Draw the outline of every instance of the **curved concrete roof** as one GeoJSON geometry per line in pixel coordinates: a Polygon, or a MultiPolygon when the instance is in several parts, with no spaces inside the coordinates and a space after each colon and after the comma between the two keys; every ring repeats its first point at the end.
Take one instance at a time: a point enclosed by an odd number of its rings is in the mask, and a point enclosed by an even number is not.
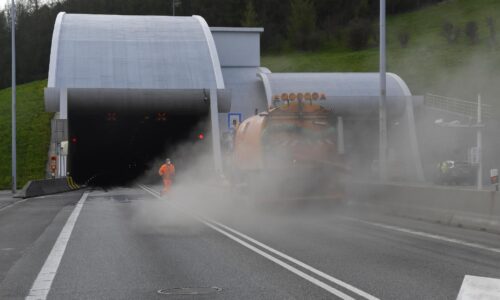
{"type": "Polygon", "coordinates": [[[224,89],[224,84],[217,52],[209,27],[202,17],[134,16],[102,15],[70,14],[60,13],[57,18],[54,30],[49,71],[48,88],[108,88],[131,89],[204,89],[211,88],[224,89]]]}
{"type": "MultiPolygon", "coordinates": [[[[284,93],[313,92],[324,93],[326,96],[325,106],[332,108],[339,113],[343,114],[358,113],[363,114],[363,112],[368,113],[378,112],[378,104],[380,92],[380,84],[379,73],[279,73],[261,72],[258,75],[262,80],[266,93],[266,97],[269,105],[272,105],[272,97],[284,93]]],[[[398,75],[391,73],[387,73],[387,101],[389,111],[395,114],[401,114],[405,106],[405,98],[413,96],[404,81],[398,75]]]]}

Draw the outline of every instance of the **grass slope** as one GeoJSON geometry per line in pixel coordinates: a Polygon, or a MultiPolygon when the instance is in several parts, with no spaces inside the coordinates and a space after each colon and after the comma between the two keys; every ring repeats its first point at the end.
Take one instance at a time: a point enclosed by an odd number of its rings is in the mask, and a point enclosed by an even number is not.
{"type": "MultiPolygon", "coordinates": [[[[414,94],[435,93],[468,99],[475,99],[476,94],[481,92],[488,103],[498,105],[497,97],[500,93],[500,16],[500,0],[450,0],[412,12],[393,16],[387,19],[387,41],[388,71],[399,74],[408,84],[414,94]],[[461,35],[456,43],[450,45],[442,35],[442,25],[446,20],[460,27],[461,35]],[[465,24],[470,21],[475,21],[478,25],[479,41],[473,46],[465,35],[465,24]],[[490,42],[489,33],[486,21],[487,17],[492,17],[495,21],[497,34],[495,46],[490,42]],[[396,36],[403,31],[410,33],[410,40],[407,48],[402,48],[396,36]]],[[[312,71],[345,72],[349,71],[360,72],[377,72],[379,55],[377,46],[366,50],[356,51],[335,48],[313,52],[296,52],[277,55],[263,55],[261,64],[276,72],[299,72],[312,71]]]]}
{"type": "MultiPolygon", "coordinates": [[[[52,114],[46,113],[44,109],[43,90],[46,85],[46,80],[19,85],[17,89],[17,157],[18,185],[21,186],[31,179],[37,179],[44,178],[45,174],[45,169],[50,138],[50,121],[52,114]]],[[[11,88],[0,90],[0,189],[8,189],[11,183],[11,88]]]]}

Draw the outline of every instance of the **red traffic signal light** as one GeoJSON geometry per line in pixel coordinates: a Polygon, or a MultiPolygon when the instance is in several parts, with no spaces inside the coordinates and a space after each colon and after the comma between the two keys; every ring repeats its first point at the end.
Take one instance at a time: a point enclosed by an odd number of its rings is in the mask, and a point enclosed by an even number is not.
{"type": "Polygon", "coordinates": [[[204,138],[204,134],[202,133],[201,133],[198,135],[198,139],[201,140],[205,139],[204,138]]]}
{"type": "Polygon", "coordinates": [[[156,120],[159,121],[166,121],[167,119],[167,114],[164,112],[160,112],[156,114],[156,120]]]}

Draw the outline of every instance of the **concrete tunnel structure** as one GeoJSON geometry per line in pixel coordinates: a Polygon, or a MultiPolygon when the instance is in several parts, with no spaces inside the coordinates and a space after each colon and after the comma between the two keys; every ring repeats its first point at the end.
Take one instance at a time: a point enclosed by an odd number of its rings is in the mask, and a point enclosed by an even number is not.
{"type": "MultiPolygon", "coordinates": [[[[212,147],[216,171],[222,171],[220,152],[220,134],[227,131],[231,118],[243,120],[258,112],[268,110],[274,95],[284,92],[320,92],[326,95],[326,104],[342,119],[374,121],[378,110],[379,78],[377,73],[273,73],[260,65],[260,35],[263,28],[241,28],[209,27],[202,17],[90,15],[60,13],[55,22],[51,52],[48,83],[45,93],[45,106],[47,111],[56,113],[53,121],[51,155],[58,155],[57,176],[72,175],[77,182],[84,183],[97,177],[117,179],[109,184],[125,183],[143,174],[157,159],[174,153],[177,145],[187,142],[194,142],[200,133],[211,137],[204,142],[212,147]]],[[[388,113],[391,118],[406,118],[411,127],[415,99],[402,79],[390,72],[387,79],[388,113]]],[[[411,144],[416,143],[414,125],[408,136],[411,144]]],[[[420,164],[417,146],[413,154],[415,166],[420,164]]]]}

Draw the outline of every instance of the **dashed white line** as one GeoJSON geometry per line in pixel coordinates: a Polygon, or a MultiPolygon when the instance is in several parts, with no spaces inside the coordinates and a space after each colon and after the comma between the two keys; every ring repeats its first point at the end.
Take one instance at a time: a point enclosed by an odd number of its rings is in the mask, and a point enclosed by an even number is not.
{"type": "MultiPolygon", "coordinates": [[[[221,223],[202,217],[195,215],[175,206],[176,205],[170,204],[175,208],[193,217],[207,226],[245,247],[273,262],[308,281],[321,288],[342,299],[354,299],[354,298],[331,286],[311,276],[282,260],[256,247],[256,245],[307,270],[352,292],[365,298],[371,300],[377,300],[379,299],[355,287],[314,268],[298,260],[287,255],[264,244],[221,223]],[[231,233],[233,233],[239,236],[236,236],[231,233]]],[[[157,192],[148,187],[143,185],[138,185],[144,190],[156,197],[161,198],[157,192]]]]}
{"type": "Polygon", "coordinates": [[[391,230],[405,233],[413,235],[427,238],[451,243],[478,249],[496,253],[500,254],[500,249],[498,248],[491,247],[476,243],[469,242],[462,240],[429,233],[409,229],[380,223],[368,221],[346,217],[343,218],[377,227],[391,230]]]}
{"type": "Polygon", "coordinates": [[[46,299],[50,291],[54,279],[56,275],[62,258],[74,227],[83,206],[88,196],[89,192],[85,192],[75,207],[59,235],[53,247],[42,268],[34,282],[27,297],[24,299],[29,300],[42,300],[46,299]]]}

